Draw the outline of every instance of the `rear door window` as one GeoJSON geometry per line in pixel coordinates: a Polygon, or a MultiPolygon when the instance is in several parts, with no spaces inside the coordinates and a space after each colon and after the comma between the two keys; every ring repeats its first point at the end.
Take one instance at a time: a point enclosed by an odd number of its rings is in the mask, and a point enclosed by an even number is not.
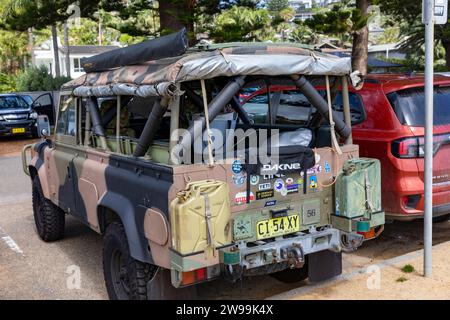
{"type": "MultiPolygon", "coordinates": [[[[401,124],[409,126],[424,127],[425,123],[425,100],[424,87],[418,87],[399,91],[388,94],[387,96],[394,111],[401,124]]],[[[434,125],[445,125],[450,124],[450,87],[435,87],[434,92],[434,125]]]]}

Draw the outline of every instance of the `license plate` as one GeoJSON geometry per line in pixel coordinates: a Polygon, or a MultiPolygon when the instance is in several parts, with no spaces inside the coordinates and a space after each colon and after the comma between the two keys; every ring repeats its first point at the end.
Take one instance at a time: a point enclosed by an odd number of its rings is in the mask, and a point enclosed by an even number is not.
{"type": "Polygon", "coordinates": [[[286,235],[292,233],[298,232],[300,228],[299,219],[299,215],[291,215],[288,216],[259,221],[256,226],[257,230],[257,239],[259,240],[264,239],[286,235]]]}
{"type": "Polygon", "coordinates": [[[25,133],[26,129],[25,131],[25,128],[13,128],[12,131],[13,134],[18,134],[25,133]]]}

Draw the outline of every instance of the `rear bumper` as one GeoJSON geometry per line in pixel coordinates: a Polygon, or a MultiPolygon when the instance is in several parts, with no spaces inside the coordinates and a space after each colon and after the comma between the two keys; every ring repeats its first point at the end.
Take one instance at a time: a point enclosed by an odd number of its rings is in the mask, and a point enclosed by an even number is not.
{"type": "MultiPolygon", "coordinates": [[[[395,220],[404,221],[412,221],[418,219],[422,219],[424,215],[424,211],[421,211],[416,213],[400,214],[390,213],[386,213],[386,218],[395,220]]],[[[437,217],[442,216],[448,214],[450,214],[450,203],[447,204],[435,206],[433,208],[433,217],[437,217]]]]}

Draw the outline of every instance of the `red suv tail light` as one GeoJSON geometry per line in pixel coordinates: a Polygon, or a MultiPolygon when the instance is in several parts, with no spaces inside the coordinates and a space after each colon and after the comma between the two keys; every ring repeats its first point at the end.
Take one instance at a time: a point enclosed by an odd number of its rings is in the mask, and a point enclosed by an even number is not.
{"type": "MultiPolygon", "coordinates": [[[[393,141],[391,145],[391,151],[394,156],[398,158],[423,158],[425,149],[424,144],[424,137],[407,137],[409,138],[404,138],[393,141]]],[[[433,156],[438,151],[442,144],[450,142],[450,138],[449,134],[442,134],[440,135],[435,135],[433,139],[434,144],[433,147],[433,156]]]]}
{"type": "Polygon", "coordinates": [[[403,138],[392,142],[391,149],[393,155],[398,158],[419,158],[424,156],[424,149],[423,138],[411,137],[413,138],[403,138]]]}

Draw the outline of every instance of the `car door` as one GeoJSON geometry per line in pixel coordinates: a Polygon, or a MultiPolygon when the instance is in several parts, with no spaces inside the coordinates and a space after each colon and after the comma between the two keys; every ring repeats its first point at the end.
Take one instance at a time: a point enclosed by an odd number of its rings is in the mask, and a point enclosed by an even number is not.
{"type": "Polygon", "coordinates": [[[77,142],[76,107],[77,99],[70,96],[62,96],[59,110],[57,123],[55,131],[55,145],[53,155],[56,171],[53,182],[56,188],[58,203],[59,206],[68,212],[75,212],[76,208],[75,203],[75,173],[73,161],[78,154],[76,142],[77,142]]]}
{"type": "Polygon", "coordinates": [[[55,110],[53,97],[51,93],[46,93],[39,96],[33,101],[32,108],[40,115],[47,115],[52,126],[55,124],[55,110]]]}

